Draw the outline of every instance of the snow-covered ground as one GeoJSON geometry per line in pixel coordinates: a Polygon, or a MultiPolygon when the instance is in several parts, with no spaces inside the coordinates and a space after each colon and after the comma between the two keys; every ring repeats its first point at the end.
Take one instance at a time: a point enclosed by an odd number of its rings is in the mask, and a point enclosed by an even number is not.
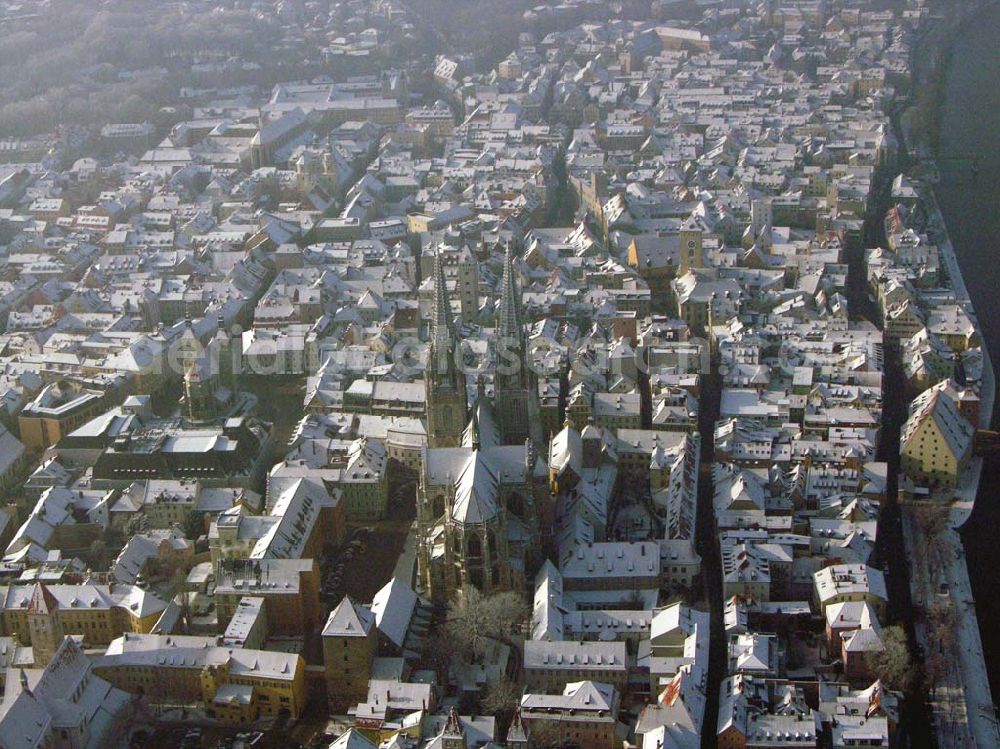
{"type": "Polygon", "coordinates": [[[941,652],[942,644],[919,622],[916,628],[917,637],[929,659],[936,653],[942,654],[943,673],[939,674],[930,700],[940,747],[977,747],[981,749],[1000,746],[1000,732],[994,712],[988,677],[986,672],[974,602],[960,537],[954,528],[947,528],[932,541],[924,537],[922,529],[916,521],[912,506],[906,506],[903,513],[904,535],[911,564],[911,586],[914,602],[929,608],[933,603],[946,606],[953,612],[953,640],[947,652],[941,652]]]}

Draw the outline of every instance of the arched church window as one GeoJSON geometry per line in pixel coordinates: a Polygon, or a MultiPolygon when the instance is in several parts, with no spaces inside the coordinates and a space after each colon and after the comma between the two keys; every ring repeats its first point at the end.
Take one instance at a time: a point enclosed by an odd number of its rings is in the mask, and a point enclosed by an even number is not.
{"type": "Polygon", "coordinates": [[[513,492],[508,496],[507,505],[508,511],[520,518],[524,518],[526,510],[525,501],[522,495],[517,492],[513,492]]]}
{"type": "Polygon", "coordinates": [[[482,557],[482,543],[478,535],[474,533],[469,535],[467,543],[467,552],[469,557],[482,557]]]}
{"type": "Polygon", "coordinates": [[[487,532],[487,537],[488,547],[491,557],[495,559],[497,555],[496,540],[494,532],[491,530],[487,532]]]}

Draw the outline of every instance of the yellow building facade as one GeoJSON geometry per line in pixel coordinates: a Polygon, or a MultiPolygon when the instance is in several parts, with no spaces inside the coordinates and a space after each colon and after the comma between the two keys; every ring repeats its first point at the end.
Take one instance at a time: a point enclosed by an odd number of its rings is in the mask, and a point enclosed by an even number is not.
{"type": "Polygon", "coordinates": [[[112,642],[104,656],[94,662],[95,673],[119,688],[134,694],[141,694],[153,701],[186,702],[199,705],[211,716],[227,722],[245,724],[262,717],[277,717],[286,712],[293,719],[300,717],[306,702],[305,661],[297,654],[217,646],[213,637],[157,635],[124,635],[112,642]]]}
{"type": "Polygon", "coordinates": [[[52,620],[53,632],[57,627],[65,636],[80,636],[86,646],[106,645],[124,632],[143,634],[151,631],[167,606],[166,602],[154,595],[135,586],[121,585],[72,585],[36,583],[32,585],[13,585],[0,590],[0,635],[14,637],[19,645],[33,645],[33,631],[39,631],[38,619],[32,620],[32,613],[44,604],[44,615],[52,620]]]}

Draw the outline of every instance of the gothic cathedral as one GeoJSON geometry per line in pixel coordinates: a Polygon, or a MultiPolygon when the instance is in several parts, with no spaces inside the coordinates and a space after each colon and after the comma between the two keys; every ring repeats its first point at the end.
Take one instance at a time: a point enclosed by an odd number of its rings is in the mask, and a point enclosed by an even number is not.
{"type": "Polygon", "coordinates": [[[467,397],[465,375],[458,366],[457,355],[457,345],[441,252],[435,258],[434,300],[429,354],[425,379],[425,395],[428,446],[432,448],[456,447],[461,444],[467,420],[467,397]]]}
{"type": "Polygon", "coordinates": [[[541,519],[551,517],[547,469],[537,449],[542,440],[536,377],[529,366],[512,255],[508,249],[504,261],[497,333],[493,355],[496,366],[493,397],[488,399],[482,386],[469,420],[465,377],[455,356],[457,344],[440,255],[435,264],[435,291],[427,379],[427,446],[419,478],[418,499],[419,546],[418,559],[421,588],[435,601],[448,601],[470,585],[488,594],[502,590],[523,590],[526,572],[538,555],[541,519]]]}

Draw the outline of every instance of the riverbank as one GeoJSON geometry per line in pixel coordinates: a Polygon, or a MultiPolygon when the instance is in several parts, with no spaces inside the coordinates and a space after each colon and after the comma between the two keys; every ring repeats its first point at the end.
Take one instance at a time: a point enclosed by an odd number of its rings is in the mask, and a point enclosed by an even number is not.
{"type": "MultiPolygon", "coordinates": [[[[934,637],[923,620],[915,625],[914,632],[925,658],[933,658],[939,666],[929,699],[939,746],[1000,746],[1000,738],[975,592],[980,586],[974,584],[971,570],[992,567],[993,561],[971,555],[967,558],[960,529],[966,527],[977,506],[990,501],[982,496],[983,457],[971,460],[955,493],[945,528],[933,531],[919,521],[919,504],[904,504],[901,515],[908,558],[912,560],[910,583],[912,602],[925,614],[934,608],[951,620],[952,642],[946,643],[934,637]]],[[[989,350],[995,350],[996,337],[986,335],[975,311],[976,294],[970,292],[948,226],[949,215],[941,206],[937,195],[943,191],[948,198],[956,198],[971,187],[966,183],[956,190],[954,162],[966,161],[963,168],[972,175],[973,191],[978,180],[979,154],[975,151],[959,154],[946,150],[952,146],[949,111],[940,101],[933,118],[941,125],[939,148],[933,150],[928,142],[914,144],[905,113],[900,113],[899,128],[906,165],[912,154],[931,165],[922,172],[941,174],[941,168],[948,169],[936,189],[928,184],[924,192],[942,262],[957,302],[968,311],[983,339],[980,424],[991,425],[994,416],[995,376],[989,350]]],[[[944,30],[927,29],[921,36],[922,44],[930,46],[915,52],[944,62],[940,69],[929,68],[934,81],[921,80],[921,66],[914,61],[915,86],[933,84],[938,91],[950,92],[954,44],[960,33],[983,14],[996,10],[998,3],[988,2],[944,23],[944,30]]],[[[995,631],[996,620],[985,621],[988,631],[995,631]]]]}
{"type": "MultiPolygon", "coordinates": [[[[965,746],[1000,747],[1000,730],[995,711],[973,584],[961,531],[973,514],[982,483],[984,459],[976,455],[970,461],[951,495],[947,523],[933,529],[919,520],[927,504],[938,506],[950,499],[937,497],[929,502],[906,502],[900,507],[904,541],[911,564],[910,586],[912,603],[923,615],[913,625],[916,639],[926,659],[934,658],[937,663],[928,699],[939,747],[965,746]],[[927,623],[931,611],[950,622],[951,642],[939,640],[927,623]]],[[[943,226],[939,249],[957,301],[976,319],[952,243],[946,232],[933,189],[928,189],[924,198],[943,226]]],[[[984,345],[980,416],[984,423],[990,423],[994,415],[995,379],[988,351],[984,345]]]]}
{"type": "MultiPolygon", "coordinates": [[[[994,312],[1000,275],[997,259],[997,238],[1000,234],[1000,98],[995,82],[1000,76],[1000,54],[995,41],[1000,29],[1000,7],[994,6],[979,13],[975,24],[967,24],[960,54],[953,54],[947,73],[947,99],[941,103],[942,117],[940,155],[970,153],[978,156],[979,179],[972,179],[967,164],[955,161],[941,161],[941,180],[936,190],[971,300],[980,312],[978,321],[986,348],[996,356],[1000,348],[1000,315],[994,312]]],[[[994,696],[1000,692],[1000,601],[995,593],[995,571],[1000,565],[1000,508],[991,478],[1000,474],[1000,455],[987,455],[973,514],[961,529],[981,632],[986,667],[994,696]]]]}

